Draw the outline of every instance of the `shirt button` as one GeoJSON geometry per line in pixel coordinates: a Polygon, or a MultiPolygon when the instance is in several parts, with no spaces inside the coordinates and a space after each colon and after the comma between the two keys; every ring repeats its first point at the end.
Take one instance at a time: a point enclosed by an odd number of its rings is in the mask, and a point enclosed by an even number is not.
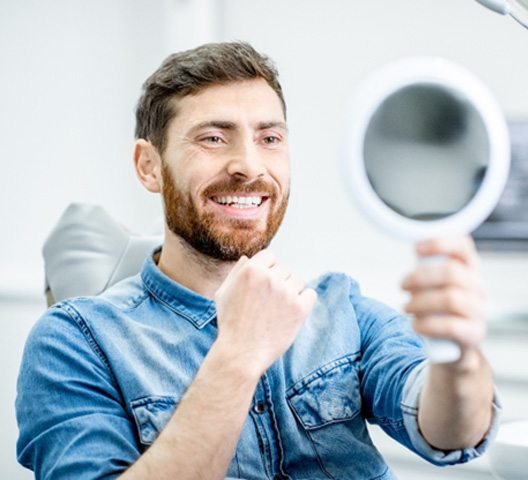
{"type": "Polygon", "coordinates": [[[266,405],[264,402],[260,401],[256,403],[255,404],[253,407],[253,411],[257,414],[263,414],[266,410],[266,405]]]}

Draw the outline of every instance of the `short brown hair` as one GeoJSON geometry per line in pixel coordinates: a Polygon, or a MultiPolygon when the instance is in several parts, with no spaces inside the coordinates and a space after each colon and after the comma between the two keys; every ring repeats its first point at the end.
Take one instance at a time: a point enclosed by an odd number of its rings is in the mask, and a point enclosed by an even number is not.
{"type": "Polygon", "coordinates": [[[136,108],[136,124],[135,137],[149,140],[162,154],[166,146],[166,132],[169,122],[177,114],[170,100],[194,94],[209,86],[244,80],[263,78],[277,94],[281,102],[285,116],[286,107],[281,86],[278,80],[278,72],[273,62],[266,56],[259,53],[250,45],[244,42],[227,42],[223,43],[209,43],[193,49],[173,54],[166,58],[162,64],[144,83],[142,93],[136,108]]]}

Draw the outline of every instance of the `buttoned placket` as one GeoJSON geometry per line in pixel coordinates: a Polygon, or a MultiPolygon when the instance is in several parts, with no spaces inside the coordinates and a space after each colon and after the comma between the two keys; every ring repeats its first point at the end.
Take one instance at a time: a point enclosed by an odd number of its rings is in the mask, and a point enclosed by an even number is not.
{"type": "Polygon", "coordinates": [[[286,480],[290,478],[283,472],[281,467],[283,463],[283,450],[277,430],[277,424],[274,412],[270,386],[268,377],[265,373],[261,378],[257,386],[251,408],[249,413],[254,423],[259,446],[260,453],[267,477],[273,480],[286,480]]]}

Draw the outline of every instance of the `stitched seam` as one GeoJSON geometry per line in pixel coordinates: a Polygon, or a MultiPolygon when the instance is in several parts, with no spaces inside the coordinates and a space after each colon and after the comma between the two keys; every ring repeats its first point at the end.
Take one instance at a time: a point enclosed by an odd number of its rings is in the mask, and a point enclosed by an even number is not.
{"type": "Polygon", "coordinates": [[[403,419],[401,420],[395,420],[385,417],[381,418],[374,418],[370,419],[370,423],[376,424],[382,426],[390,426],[396,428],[404,428],[405,426],[403,419]]]}
{"type": "Polygon", "coordinates": [[[153,297],[172,311],[181,316],[190,322],[196,327],[200,329],[209,323],[215,316],[214,312],[209,312],[212,310],[212,306],[208,307],[204,314],[205,319],[198,318],[194,315],[187,313],[186,308],[181,305],[177,308],[168,301],[160,294],[158,292],[151,288],[150,283],[147,279],[142,278],[143,283],[150,294],[153,297]]]}
{"type": "Polygon", "coordinates": [[[61,308],[75,322],[82,333],[91,349],[92,349],[99,359],[107,369],[116,387],[118,384],[117,380],[106,356],[100,348],[86,322],[80,313],[70,303],[64,303],[57,306],[57,308],[61,308]]]}
{"type": "Polygon", "coordinates": [[[257,443],[262,446],[263,451],[261,452],[259,447],[259,454],[264,472],[269,479],[270,475],[268,469],[268,462],[266,461],[267,449],[262,435],[260,429],[259,425],[259,421],[253,413],[250,413],[250,417],[254,424],[255,431],[257,438],[257,443]]]}
{"type": "Polygon", "coordinates": [[[407,405],[402,402],[403,403],[400,403],[401,410],[404,412],[412,414],[416,414],[418,412],[418,408],[407,405]]]}
{"type": "Polygon", "coordinates": [[[273,403],[272,392],[270,384],[268,378],[265,373],[262,378],[262,382],[264,386],[264,389],[266,396],[269,400],[269,404],[270,414],[272,421],[272,425],[277,443],[278,457],[278,462],[279,470],[281,474],[285,474],[284,469],[284,462],[285,456],[283,447],[276,415],[275,415],[273,403]]]}
{"type": "Polygon", "coordinates": [[[387,465],[383,473],[377,476],[372,478],[371,480],[379,480],[384,478],[382,477],[385,477],[389,470],[389,468],[387,465]]]}
{"type": "Polygon", "coordinates": [[[237,471],[238,478],[241,478],[240,464],[238,456],[238,447],[235,451],[235,459],[237,471]]]}
{"type": "Polygon", "coordinates": [[[335,477],[328,472],[325,467],[320,456],[316,447],[310,431],[306,430],[306,434],[309,439],[317,459],[317,461],[322,472],[329,478],[335,480],[335,477]]]}
{"type": "Polygon", "coordinates": [[[355,359],[358,358],[360,352],[358,351],[331,361],[306,375],[294,383],[286,392],[287,398],[290,398],[308,388],[310,384],[329,373],[333,370],[347,364],[353,364],[355,359]]]}
{"type": "Polygon", "coordinates": [[[136,407],[140,407],[149,404],[154,403],[168,405],[173,406],[171,405],[176,405],[179,403],[176,399],[176,397],[166,395],[162,396],[153,395],[149,395],[132,400],[130,402],[131,407],[135,408],[136,407]]]}
{"type": "Polygon", "coordinates": [[[142,291],[137,297],[132,300],[133,304],[129,307],[123,309],[123,313],[129,313],[136,309],[146,301],[146,300],[149,296],[149,292],[147,291],[142,291]]]}

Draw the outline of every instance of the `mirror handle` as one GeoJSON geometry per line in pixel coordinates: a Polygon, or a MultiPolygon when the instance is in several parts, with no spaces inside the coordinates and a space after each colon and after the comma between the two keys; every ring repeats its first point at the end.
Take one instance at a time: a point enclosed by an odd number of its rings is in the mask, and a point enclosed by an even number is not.
{"type": "MultiPolygon", "coordinates": [[[[457,361],[460,358],[461,354],[460,346],[455,342],[451,340],[438,338],[423,337],[427,353],[431,363],[448,363],[457,361]]],[[[446,257],[442,255],[435,255],[433,256],[419,257],[419,264],[441,264],[446,261],[446,257]]]]}

